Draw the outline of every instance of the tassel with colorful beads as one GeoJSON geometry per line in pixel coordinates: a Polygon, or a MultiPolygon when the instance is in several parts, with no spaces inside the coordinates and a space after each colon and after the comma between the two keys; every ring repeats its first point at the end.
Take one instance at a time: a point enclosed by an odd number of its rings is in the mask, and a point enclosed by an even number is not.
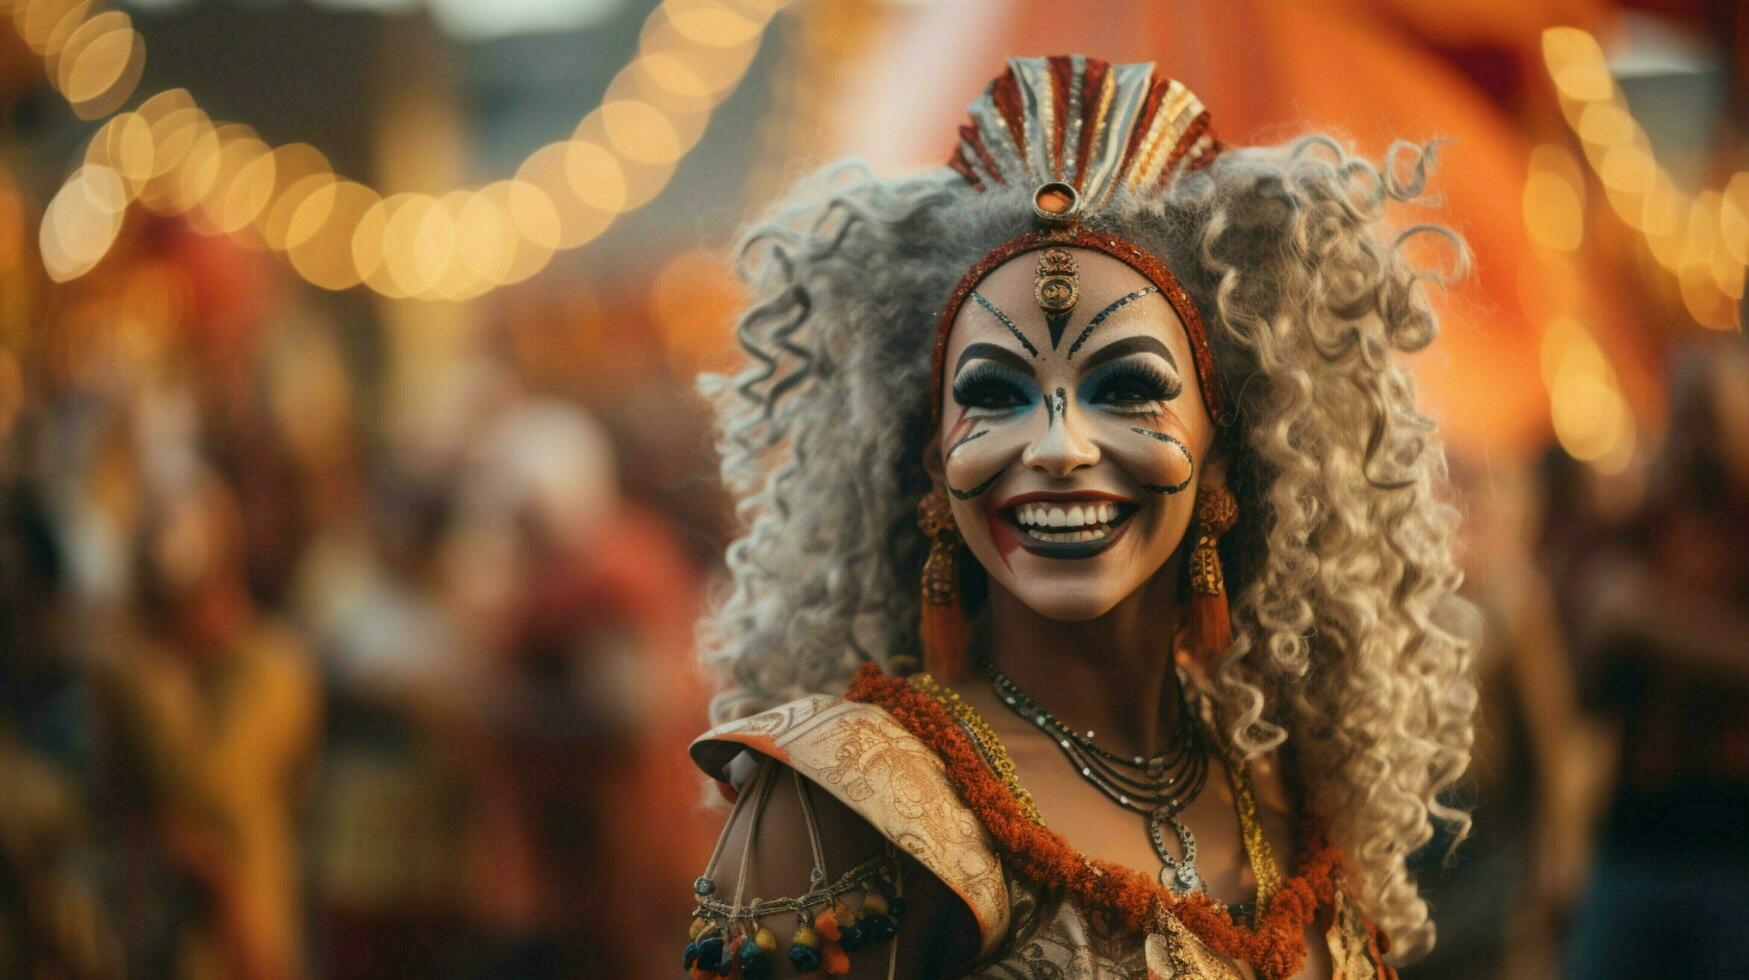
{"type": "Polygon", "coordinates": [[[799,974],[809,974],[819,970],[822,964],[820,949],[821,943],[819,937],[809,925],[800,925],[794,933],[788,951],[788,956],[792,965],[799,974]]]}
{"type": "Polygon", "coordinates": [[[777,937],[768,928],[760,927],[749,940],[741,945],[739,953],[739,962],[742,980],[767,980],[771,975],[774,958],[778,945],[777,937]]]}

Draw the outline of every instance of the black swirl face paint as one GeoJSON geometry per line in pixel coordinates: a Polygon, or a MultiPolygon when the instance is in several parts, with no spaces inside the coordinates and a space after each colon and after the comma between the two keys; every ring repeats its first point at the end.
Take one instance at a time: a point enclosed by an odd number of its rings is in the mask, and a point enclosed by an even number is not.
{"type": "Polygon", "coordinates": [[[944,458],[951,458],[956,450],[968,443],[989,434],[991,429],[979,429],[968,434],[960,438],[950,446],[944,456],[944,458]]]}
{"type": "Polygon", "coordinates": [[[1172,435],[1155,430],[1131,426],[1131,431],[1173,446],[1183,454],[1187,464],[1187,473],[1184,479],[1175,484],[1166,485],[1143,483],[1143,487],[1153,493],[1163,495],[1177,494],[1187,488],[1195,472],[1194,459],[1184,443],[1172,435]]]}
{"type": "Polygon", "coordinates": [[[967,490],[956,489],[949,484],[948,489],[955,498],[963,501],[975,498],[990,489],[1002,475],[1003,471],[999,470],[985,481],[967,490]]]}

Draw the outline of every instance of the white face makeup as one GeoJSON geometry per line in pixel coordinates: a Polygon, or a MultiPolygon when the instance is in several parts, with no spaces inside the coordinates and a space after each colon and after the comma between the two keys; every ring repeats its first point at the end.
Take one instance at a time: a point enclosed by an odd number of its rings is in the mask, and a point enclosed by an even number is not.
{"type": "Polygon", "coordinates": [[[1101,253],[1073,248],[1080,270],[1080,298],[1067,320],[1054,331],[1033,297],[1037,253],[1019,255],[988,275],[957,312],[944,354],[940,436],[934,446],[961,536],[993,581],[1041,614],[1057,620],[1085,620],[1105,614],[1153,576],[1176,550],[1184,537],[1214,430],[1203,403],[1185,329],[1167,300],[1137,271],[1101,253]]]}

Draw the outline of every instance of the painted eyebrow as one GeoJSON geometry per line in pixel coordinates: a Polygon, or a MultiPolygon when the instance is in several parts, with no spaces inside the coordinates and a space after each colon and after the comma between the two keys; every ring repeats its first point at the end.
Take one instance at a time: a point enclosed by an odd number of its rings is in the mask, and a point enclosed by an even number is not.
{"type": "Polygon", "coordinates": [[[1087,358],[1083,370],[1089,371],[1108,362],[1128,355],[1140,353],[1150,353],[1158,355],[1173,367],[1174,371],[1178,370],[1178,365],[1169,348],[1157,338],[1147,335],[1137,335],[1115,341],[1099,349],[1087,358]]]}
{"type": "Polygon", "coordinates": [[[1040,353],[1018,328],[1008,315],[976,291],[972,291],[971,297],[977,304],[1001,322],[1030,355],[1036,359],[1040,353]]]}
{"type": "Polygon", "coordinates": [[[1158,288],[1152,285],[1148,285],[1122,296],[1105,307],[1091,319],[1069,348],[1067,356],[1071,359],[1092,332],[1111,315],[1129,304],[1146,296],[1158,292],[1158,288]]]}
{"type": "Polygon", "coordinates": [[[1011,350],[998,344],[986,342],[979,342],[968,345],[962,352],[955,365],[953,374],[957,376],[962,368],[968,361],[981,358],[991,360],[1017,370],[1029,377],[1035,376],[1033,366],[1011,350]]]}

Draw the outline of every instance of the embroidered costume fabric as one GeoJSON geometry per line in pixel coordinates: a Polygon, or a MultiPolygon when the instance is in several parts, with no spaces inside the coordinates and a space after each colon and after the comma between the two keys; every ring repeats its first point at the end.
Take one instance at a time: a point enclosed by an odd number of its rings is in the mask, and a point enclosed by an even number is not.
{"type": "MultiPolygon", "coordinates": [[[[980,928],[979,959],[961,976],[982,978],[1108,980],[1234,980],[1260,976],[1249,964],[1216,952],[1184,922],[1166,915],[1153,930],[1139,931],[1108,910],[1090,908],[1059,889],[1029,880],[998,847],[995,840],[957,793],[944,760],[931,745],[879,706],[818,694],[712,730],[693,743],[692,756],[708,775],[723,779],[736,756],[747,750],[774,758],[822,786],[936,876],[967,904],[980,928]]],[[[1338,978],[1394,978],[1359,912],[1337,888],[1326,937],[1338,978]]]]}

